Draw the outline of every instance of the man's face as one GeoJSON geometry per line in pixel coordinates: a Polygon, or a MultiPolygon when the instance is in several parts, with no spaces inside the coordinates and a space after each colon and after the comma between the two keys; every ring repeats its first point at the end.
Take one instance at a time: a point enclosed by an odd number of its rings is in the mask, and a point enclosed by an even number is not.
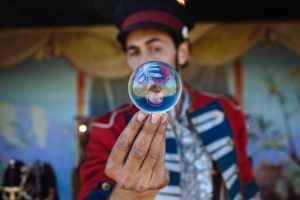
{"type": "Polygon", "coordinates": [[[171,37],[166,33],[158,30],[152,29],[140,29],[131,32],[127,35],[126,40],[126,54],[127,62],[129,66],[133,71],[140,65],[146,62],[151,61],[161,61],[175,67],[176,54],[176,50],[175,45],[171,37]]]}
{"type": "Polygon", "coordinates": [[[148,96],[149,101],[154,104],[160,104],[163,100],[163,93],[161,92],[149,91],[148,96]]]}

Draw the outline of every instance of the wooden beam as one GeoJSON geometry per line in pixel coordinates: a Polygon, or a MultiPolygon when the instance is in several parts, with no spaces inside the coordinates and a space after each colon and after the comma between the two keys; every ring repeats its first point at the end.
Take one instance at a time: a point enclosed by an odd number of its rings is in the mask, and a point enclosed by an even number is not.
{"type": "Polygon", "coordinates": [[[244,101],[243,94],[244,96],[243,79],[243,69],[242,62],[240,58],[237,58],[234,63],[234,71],[235,89],[235,97],[236,99],[240,104],[243,109],[244,101]]]}
{"type": "Polygon", "coordinates": [[[78,120],[85,116],[85,111],[86,107],[85,103],[86,95],[85,87],[86,87],[85,81],[86,82],[84,73],[80,71],[77,71],[77,79],[76,77],[77,85],[77,102],[76,125],[77,140],[76,154],[76,161],[77,165],[79,165],[81,161],[83,156],[81,155],[83,154],[82,149],[82,145],[83,137],[85,137],[84,134],[80,133],[78,129],[80,121],[78,120]]]}
{"type": "Polygon", "coordinates": [[[82,117],[85,116],[85,76],[83,72],[79,71],[77,73],[77,115],[78,117],[82,117]]]}

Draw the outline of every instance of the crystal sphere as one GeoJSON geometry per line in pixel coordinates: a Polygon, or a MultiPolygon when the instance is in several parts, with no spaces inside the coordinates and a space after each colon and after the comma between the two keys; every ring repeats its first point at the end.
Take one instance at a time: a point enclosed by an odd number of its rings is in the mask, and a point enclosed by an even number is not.
{"type": "Polygon", "coordinates": [[[139,109],[144,111],[148,113],[160,113],[167,112],[175,106],[179,99],[182,90],[182,86],[180,77],[176,71],[175,68],[163,62],[157,61],[151,61],[143,64],[138,67],[132,74],[129,80],[128,87],[129,95],[132,101],[139,109]]]}

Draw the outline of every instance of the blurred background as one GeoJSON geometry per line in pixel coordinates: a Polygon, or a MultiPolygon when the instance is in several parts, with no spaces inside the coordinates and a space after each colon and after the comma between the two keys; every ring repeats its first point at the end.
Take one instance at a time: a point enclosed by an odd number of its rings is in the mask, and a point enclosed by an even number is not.
{"type": "MultiPolygon", "coordinates": [[[[127,66],[121,49],[115,39],[117,31],[112,24],[111,18],[114,8],[119,4],[118,0],[105,1],[95,0],[88,1],[80,0],[13,1],[3,0],[0,7],[0,172],[1,190],[5,190],[7,196],[19,193],[21,189],[27,192],[18,195],[29,195],[52,199],[76,199],[80,184],[78,173],[78,168],[85,158],[84,148],[89,135],[89,124],[98,116],[115,108],[128,101],[127,83],[131,72],[127,66]]],[[[197,25],[191,34],[192,52],[190,66],[184,70],[184,80],[195,89],[218,93],[231,97],[242,104],[247,119],[249,135],[248,153],[252,158],[256,179],[261,188],[264,199],[286,199],[293,200],[300,199],[300,38],[300,14],[296,5],[291,1],[235,1],[227,0],[217,1],[181,0],[185,5],[191,8],[197,20],[197,25]]]]}

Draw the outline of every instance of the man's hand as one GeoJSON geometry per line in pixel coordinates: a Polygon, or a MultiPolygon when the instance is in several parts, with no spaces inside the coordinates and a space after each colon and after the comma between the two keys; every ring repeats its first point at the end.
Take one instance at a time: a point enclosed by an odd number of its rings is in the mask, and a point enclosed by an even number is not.
{"type": "Polygon", "coordinates": [[[164,165],[165,149],[165,132],[167,125],[168,118],[166,113],[160,115],[156,114],[149,115],[141,111],[134,115],[134,116],[122,133],[116,142],[107,161],[105,172],[107,176],[115,180],[118,183],[109,199],[132,199],[130,200],[139,199],[153,199],[158,191],[160,189],[167,185],[169,181],[169,174],[164,165]]]}

